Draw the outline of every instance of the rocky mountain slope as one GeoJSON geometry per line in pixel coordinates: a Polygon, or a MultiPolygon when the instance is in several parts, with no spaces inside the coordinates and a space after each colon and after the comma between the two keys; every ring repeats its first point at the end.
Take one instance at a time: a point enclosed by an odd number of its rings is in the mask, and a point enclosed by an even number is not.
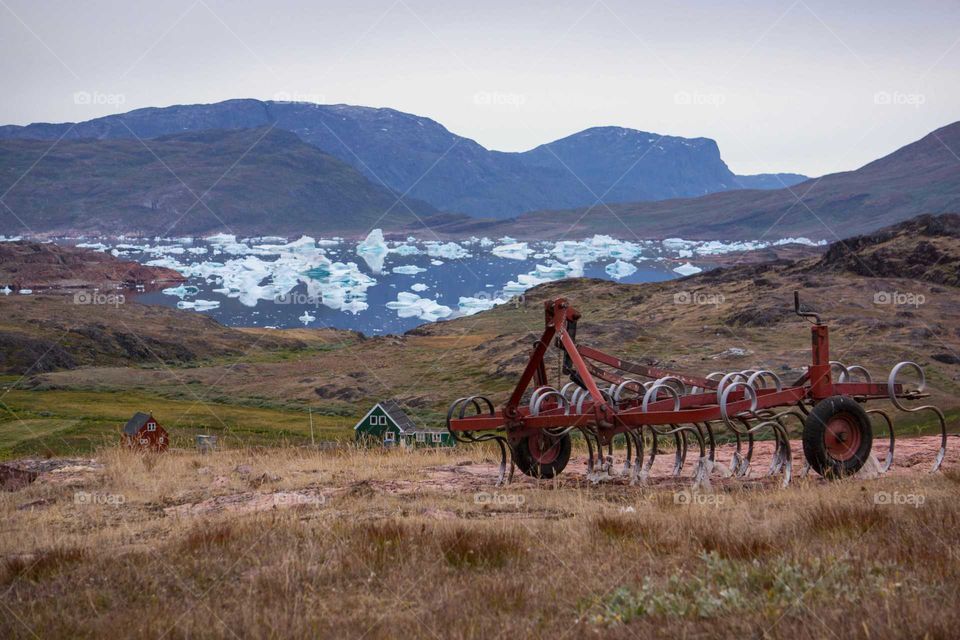
{"type": "Polygon", "coordinates": [[[960,160],[954,150],[960,149],[960,121],[932,132],[923,138],[856,170],[832,174],[777,190],[766,191],[744,190],[712,194],[699,198],[602,206],[566,211],[548,211],[525,214],[516,222],[516,233],[540,237],[551,232],[573,236],[596,233],[610,233],[622,236],[657,237],[677,236],[697,239],[805,236],[831,240],[869,232],[920,214],[960,211],[960,160]]]}
{"type": "Polygon", "coordinates": [[[297,134],[302,140],[354,167],[372,182],[425,201],[442,210],[496,218],[515,216],[525,211],[590,206],[601,194],[608,203],[695,196],[734,189],[778,187],[804,179],[794,174],[735,177],[721,158],[715,141],[704,138],[687,139],[615,127],[589,129],[521,154],[489,151],[471,139],[455,135],[434,120],[394,110],[342,105],[325,105],[247,100],[231,100],[219,103],[142,109],[83,122],[0,127],[0,139],[76,140],[81,139],[151,138],[188,131],[272,127],[297,134]]]}
{"type": "Polygon", "coordinates": [[[160,136],[147,142],[131,139],[66,139],[52,147],[45,141],[22,139],[0,141],[0,191],[8,208],[0,209],[0,232],[19,233],[184,235],[217,232],[260,234],[334,233],[369,229],[374,226],[397,227],[436,213],[429,204],[396,194],[385,187],[374,184],[349,165],[300,140],[295,134],[273,128],[199,131],[160,136]]]}

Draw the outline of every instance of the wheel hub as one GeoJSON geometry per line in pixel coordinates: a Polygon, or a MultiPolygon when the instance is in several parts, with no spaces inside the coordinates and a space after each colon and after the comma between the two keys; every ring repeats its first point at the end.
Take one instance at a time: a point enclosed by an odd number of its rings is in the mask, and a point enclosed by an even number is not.
{"type": "Polygon", "coordinates": [[[859,425],[853,416],[845,414],[836,414],[828,421],[824,434],[825,447],[830,456],[839,461],[847,461],[855,456],[860,446],[862,436],[859,425]]]}
{"type": "Polygon", "coordinates": [[[531,435],[528,440],[528,446],[531,456],[537,463],[546,465],[552,463],[558,458],[561,447],[561,440],[548,437],[545,437],[542,433],[538,432],[531,435]]]}

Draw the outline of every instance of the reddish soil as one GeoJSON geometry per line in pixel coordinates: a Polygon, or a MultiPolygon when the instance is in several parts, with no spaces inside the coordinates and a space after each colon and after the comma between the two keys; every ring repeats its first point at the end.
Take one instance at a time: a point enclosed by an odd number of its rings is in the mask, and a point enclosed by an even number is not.
{"type": "Polygon", "coordinates": [[[147,288],[181,282],[187,280],[179,273],[168,268],[144,266],[136,262],[122,260],[108,253],[99,252],[91,249],[24,241],[0,243],[0,288],[8,284],[14,289],[70,289],[94,287],[107,288],[113,286],[131,287],[141,285],[147,288]]]}

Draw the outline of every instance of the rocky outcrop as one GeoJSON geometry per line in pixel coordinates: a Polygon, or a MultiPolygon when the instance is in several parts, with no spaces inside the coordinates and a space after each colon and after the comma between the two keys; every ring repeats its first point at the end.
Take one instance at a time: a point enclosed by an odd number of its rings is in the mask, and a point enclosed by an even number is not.
{"type": "Polygon", "coordinates": [[[47,243],[17,241],[0,243],[0,289],[7,285],[14,289],[72,289],[97,287],[103,289],[142,286],[152,288],[183,282],[187,279],[176,271],[161,267],[150,267],[135,262],[121,260],[112,255],[88,249],[47,243]]]}

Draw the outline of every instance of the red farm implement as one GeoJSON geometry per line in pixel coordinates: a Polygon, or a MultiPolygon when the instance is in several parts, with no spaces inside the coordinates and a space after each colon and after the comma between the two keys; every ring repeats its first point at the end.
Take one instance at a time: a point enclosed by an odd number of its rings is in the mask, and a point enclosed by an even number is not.
{"type": "Polygon", "coordinates": [[[781,476],[784,485],[791,480],[792,464],[789,436],[790,420],[801,426],[806,465],[825,477],[840,477],[857,472],[869,458],[873,440],[872,415],[883,421],[889,432],[889,447],[881,471],[892,466],[895,441],[893,421],[888,411],[863,408],[868,401],[887,399],[900,411],[932,411],[940,422],[941,442],[932,470],[938,470],[946,454],[947,434],[944,413],[932,405],[908,407],[903,402],[927,397],[923,370],[914,362],[901,362],[892,368],[886,382],[874,382],[866,368],[829,360],[829,330],[817,314],[801,310],[799,295],[795,293],[795,313],[812,322],[811,362],[805,373],[789,386],[770,370],[716,372],[700,377],[629,362],[575,342],[579,313],[563,298],[545,302],[545,327],[511,396],[499,410],[488,398],[479,395],[457,399],[448,410],[447,429],[460,442],[497,441],[502,456],[498,484],[506,479],[509,452],[509,478],[515,466],[531,477],[552,478],[563,470],[571,454],[571,431],[580,430],[588,447],[588,471],[594,478],[613,472],[613,441],[626,441],[626,459],[623,472],[633,482],[645,480],[658,453],[659,440],[666,438],[674,444],[673,476],[681,475],[689,448],[696,447],[699,454],[693,474],[696,485],[708,478],[716,461],[717,428],[725,428],[737,446],[729,464],[731,473],[741,478],[749,474],[755,436],[768,435],[774,438],[775,450],[768,474],[781,476]],[[545,355],[553,343],[563,356],[559,374],[570,379],[562,386],[549,384],[545,355]],[[919,380],[910,391],[896,380],[903,369],[912,369],[919,380]]]}

